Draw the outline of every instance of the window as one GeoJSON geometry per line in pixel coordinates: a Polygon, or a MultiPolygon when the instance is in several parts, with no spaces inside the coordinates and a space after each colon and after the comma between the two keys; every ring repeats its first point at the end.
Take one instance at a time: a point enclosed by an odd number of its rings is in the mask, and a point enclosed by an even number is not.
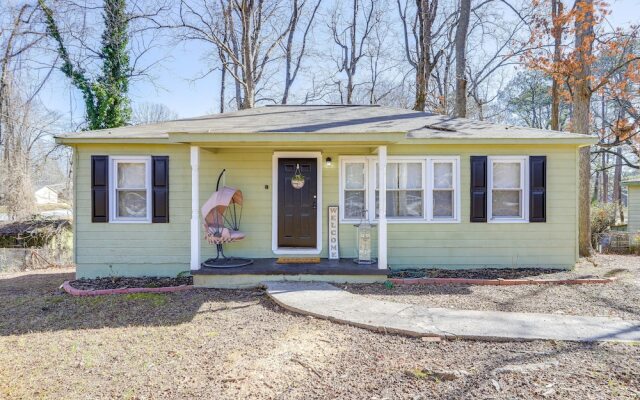
{"type": "MultiPolygon", "coordinates": [[[[429,157],[411,156],[394,157],[390,156],[387,161],[386,180],[386,195],[387,219],[392,222],[459,222],[459,196],[458,157],[446,156],[429,157]]],[[[357,222],[364,216],[373,222],[379,217],[379,175],[377,157],[362,156],[340,157],[340,204],[342,222],[357,222]]]]}
{"type": "Polygon", "coordinates": [[[343,170],[344,172],[344,205],[343,207],[344,219],[360,219],[365,218],[367,193],[367,183],[366,174],[367,164],[364,160],[357,162],[345,162],[343,170]]]}
{"type": "Polygon", "coordinates": [[[525,188],[528,187],[526,170],[527,162],[527,157],[489,157],[489,197],[488,201],[490,221],[495,222],[526,222],[528,209],[528,196],[525,188]]]}
{"type": "Polygon", "coordinates": [[[147,157],[126,157],[111,157],[112,172],[110,175],[112,179],[110,187],[112,188],[110,194],[111,222],[150,222],[151,197],[150,184],[150,159],[147,157]]]}
{"type": "Polygon", "coordinates": [[[451,158],[437,157],[429,160],[430,181],[429,190],[429,219],[437,221],[446,221],[457,220],[458,216],[458,195],[457,191],[458,181],[457,158],[451,158]]]}
{"type": "MultiPolygon", "coordinates": [[[[387,214],[387,218],[423,218],[424,209],[423,200],[424,196],[423,177],[424,165],[422,161],[414,162],[400,162],[388,161],[386,173],[386,186],[387,190],[386,195],[387,200],[386,204],[387,214]]],[[[377,162],[376,165],[376,195],[375,202],[376,218],[378,217],[379,211],[379,184],[377,162]]]]}

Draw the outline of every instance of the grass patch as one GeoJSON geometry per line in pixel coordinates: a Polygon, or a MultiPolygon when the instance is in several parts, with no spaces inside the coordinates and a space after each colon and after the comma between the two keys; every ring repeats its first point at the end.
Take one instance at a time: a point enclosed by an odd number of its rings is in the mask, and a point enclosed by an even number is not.
{"type": "Polygon", "coordinates": [[[606,272],[604,275],[604,277],[612,277],[620,275],[624,273],[629,272],[629,270],[624,268],[616,268],[606,272]]]}
{"type": "Polygon", "coordinates": [[[88,296],[86,297],[80,297],[76,299],[83,305],[88,306],[95,306],[100,305],[106,302],[107,301],[106,296],[88,296]]]}
{"type": "Polygon", "coordinates": [[[128,301],[134,301],[145,302],[150,304],[154,306],[161,306],[167,303],[167,296],[163,294],[153,293],[136,293],[132,294],[128,294],[124,295],[124,299],[128,301]]]}
{"type": "Polygon", "coordinates": [[[416,379],[424,379],[429,378],[430,374],[421,369],[417,368],[409,370],[407,370],[406,373],[409,376],[416,379]]]}
{"type": "Polygon", "coordinates": [[[57,295],[59,296],[55,296],[47,297],[45,301],[48,303],[53,304],[58,304],[64,301],[65,300],[63,296],[57,295]]]}

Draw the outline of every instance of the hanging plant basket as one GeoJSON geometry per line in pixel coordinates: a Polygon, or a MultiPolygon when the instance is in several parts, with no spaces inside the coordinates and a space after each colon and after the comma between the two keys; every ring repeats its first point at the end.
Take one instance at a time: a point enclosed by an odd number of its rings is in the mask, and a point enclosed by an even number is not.
{"type": "Polygon", "coordinates": [[[291,182],[292,186],[296,189],[300,189],[304,186],[305,182],[305,177],[301,175],[296,175],[292,177],[291,182]]]}
{"type": "Polygon", "coordinates": [[[305,178],[302,174],[300,170],[299,164],[296,165],[296,170],[294,175],[291,179],[291,183],[292,187],[296,189],[300,189],[304,186],[305,182],[305,178]]]}

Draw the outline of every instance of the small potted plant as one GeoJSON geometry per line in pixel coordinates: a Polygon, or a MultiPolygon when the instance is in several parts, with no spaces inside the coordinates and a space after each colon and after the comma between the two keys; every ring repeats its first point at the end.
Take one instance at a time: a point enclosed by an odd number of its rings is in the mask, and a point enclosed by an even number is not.
{"type": "Polygon", "coordinates": [[[302,174],[300,170],[299,165],[296,165],[296,170],[294,175],[291,179],[291,183],[294,189],[300,189],[304,186],[305,182],[305,178],[302,174]]]}

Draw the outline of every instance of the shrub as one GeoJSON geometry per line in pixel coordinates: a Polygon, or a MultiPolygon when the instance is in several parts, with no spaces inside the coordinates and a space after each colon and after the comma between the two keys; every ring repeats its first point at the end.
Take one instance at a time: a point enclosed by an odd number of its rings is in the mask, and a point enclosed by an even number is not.
{"type": "Polygon", "coordinates": [[[611,203],[594,203],[591,207],[591,231],[592,235],[602,233],[609,230],[615,224],[616,220],[616,209],[615,204],[611,203]]]}

